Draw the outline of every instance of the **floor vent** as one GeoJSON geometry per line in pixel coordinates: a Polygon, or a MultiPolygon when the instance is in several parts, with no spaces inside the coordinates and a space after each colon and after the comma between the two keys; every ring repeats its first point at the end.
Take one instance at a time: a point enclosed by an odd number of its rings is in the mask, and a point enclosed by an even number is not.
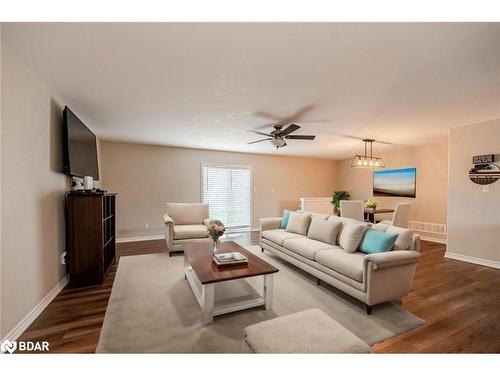
{"type": "Polygon", "coordinates": [[[409,224],[409,229],[416,231],[425,233],[429,233],[445,235],[446,233],[446,224],[431,223],[414,221],[410,221],[409,224]]]}

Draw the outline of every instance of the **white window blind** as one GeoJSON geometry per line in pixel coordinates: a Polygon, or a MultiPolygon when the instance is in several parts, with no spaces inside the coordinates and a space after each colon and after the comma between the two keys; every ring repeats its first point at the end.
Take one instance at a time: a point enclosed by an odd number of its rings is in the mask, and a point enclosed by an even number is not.
{"type": "Polygon", "coordinates": [[[228,229],[244,228],[249,228],[251,224],[251,167],[241,166],[202,165],[202,190],[203,202],[209,204],[209,214],[211,218],[217,219],[221,220],[228,229]]]}

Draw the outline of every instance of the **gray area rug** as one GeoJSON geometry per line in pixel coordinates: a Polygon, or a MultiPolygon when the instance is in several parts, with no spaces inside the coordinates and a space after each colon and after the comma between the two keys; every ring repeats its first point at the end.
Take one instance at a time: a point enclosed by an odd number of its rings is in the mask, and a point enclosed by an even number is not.
{"type": "MultiPolygon", "coordinates": [[[[121,257],[104,321],[97,349],[97,353],[235,353],[240,352],[244,328],[249,325],[277,317],[311,308],[319,308],[370,345],[423,325],[424,321],[408,312],[398,304],[388,303],[375,306],[371,316],[366,315],[364,304],[340,291],[323,283],[317,287],[315,278],[267,252],[261,254],[258,246],[248,246],[249,250],[268,261],[280,270],[274,277],[274,308],[269,311],[258,308],[237,312],[217,317],[211,325],[203,326],[200,320],[200,308],[183,274],[183,256],[169,257],[167,253],[121,257]]],[[[258,291],[262,291],[263,277],[251,279],[251,285],[258,291]]]]}

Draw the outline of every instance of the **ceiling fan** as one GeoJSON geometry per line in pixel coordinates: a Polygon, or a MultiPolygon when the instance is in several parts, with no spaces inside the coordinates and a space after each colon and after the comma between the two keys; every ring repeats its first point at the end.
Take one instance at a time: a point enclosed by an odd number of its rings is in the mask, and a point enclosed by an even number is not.
{"type": "Polygon", "coordinates": [[[272,145],[279,149],[279,148],[287,146],[286,140],[314,140],[316,135],[291,135],[291,133],[296,131],[301,128],[300,126],[295,124],[291,124],[283,129],[283,125],[277,124],[273,126],[274,130],[270,133],[266,133],[255,130],[249,130],[247,131],[268,137],[266,138],[250,142],[247,144],[252,144],[261,142],[266,141],[270,141],[272,145]]]}

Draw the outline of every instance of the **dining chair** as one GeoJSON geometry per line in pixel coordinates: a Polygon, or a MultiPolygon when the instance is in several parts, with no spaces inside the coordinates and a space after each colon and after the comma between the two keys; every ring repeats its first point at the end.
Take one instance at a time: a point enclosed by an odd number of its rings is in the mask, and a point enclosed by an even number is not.
{"type": "Polygon", "coordinates": [[[364,213],[363,202],[358,200],[340,200],[340,209],[341,217],[350,218],[363,222],[364,222],[364,213]]]}
{"type": "Polygon", "coordinates": [[[411,208],[411,203],[400,203],[396,205],[392,220],[384,220],[379,223],[381,223],[398,227],[404,228],[408,228],[409,224],[409,220],[411,208]]]}

